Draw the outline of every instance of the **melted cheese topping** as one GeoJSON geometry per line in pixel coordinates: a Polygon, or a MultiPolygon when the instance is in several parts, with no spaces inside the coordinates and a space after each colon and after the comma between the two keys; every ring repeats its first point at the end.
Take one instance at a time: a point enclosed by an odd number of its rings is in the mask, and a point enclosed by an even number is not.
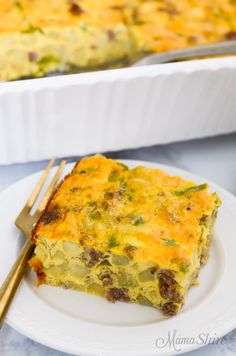
{"type": "Polygon", "coordinates": [[[229,0],[180,0],[176,1],[172,0],[85,0],[81,1],[73,0],[5,0],[0,3],[0,80],[11,80],[23,77],[37,77],[55,71],[69,72],[123,66],[133,62],[147,53],[163,51],[236,38],[236,2],[229,0]]]}
{"type": "Polygon", "coordinates": [[[152,0],[148,1],[141,1],[134,12],[128,12],[127,15],[132,34],[136,40],[140,51],[149,52],[160,52],[172,49],[179,49],[187,47],[227,40],[236,38],[236,2],[227,0],[216,0],[212,1],[204,0],[173,0],[159,1],[152,0]]]}
{"type": "Polygon", "coordinates": [[[179,189],[193,186],[194,182],[188,182],[179,177],[171,176],[160,170],[143,167],[139,167],[129,170],[113,160],[98,155],[86,158],[76,165],[73,171],[64,181],[50,202],[35,231],[36,242],[42,238],[49,240],[65,240],[92,247],[102,251],[112,250],[114,254],[125,255],[132,249],[133,258],[137,260],[148,260],[159,265],[174,268],[180,263],[191,263],[196,253],[196,249],[201,239],[203,229],[201,219],[211,216],[216,207],[216,196],[209,193],[206,189],[177,196],[174,192],[179,189]]]}

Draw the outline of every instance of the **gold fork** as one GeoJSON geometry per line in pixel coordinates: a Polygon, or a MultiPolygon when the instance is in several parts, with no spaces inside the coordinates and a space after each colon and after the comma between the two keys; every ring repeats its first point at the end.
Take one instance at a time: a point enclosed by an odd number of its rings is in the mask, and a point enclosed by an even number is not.
{"type": "Polygon", "coordinates": [[[57,183],[63,169],[66,163],[66,160],[61,161],[56,173],[52,179],[50,184],[38,206],[36,211],[34,215],[30,215],[31,210],[35,204],[36,200],[40,193],[48,176],[55,159],[52,159],[49,163],[35,188],[32,194],[28,200],[20,213],[16,219],[15,223],[18,228],[25,236],[27,238],[25,243],[21,250],[19,255],[0,289],[0,327],[1,327],[5,318],[7,312],[20,282],[24,274],[29,258],[31,257],[34,250],[34,245],[31,239],[31,233],[34,225],[38,220],[50,197],[57,183]]]}

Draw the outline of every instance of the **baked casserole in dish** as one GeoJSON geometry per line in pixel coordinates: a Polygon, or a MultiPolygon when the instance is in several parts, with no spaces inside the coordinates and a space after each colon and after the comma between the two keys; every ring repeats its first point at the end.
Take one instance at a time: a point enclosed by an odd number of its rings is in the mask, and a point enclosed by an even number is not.
{"type": "Polygon", "coordinates": [[[222,41],[236,38],[236,2],[231,0],[125,0],[33,0],[6,0],[0,2],[0,80],[4,81],[43,76],[53,72],[69,73],[108,68],[116,68],[129,65],[149,53],[159,52],[222,41]]]}
{"type": "Polygon", "coordinates": [[[198,185],[175,176],[170,176],[160,170],[138,166],[132,170],[120,163],[100,155],[85,158],[76,164],[73,170],[62,182],[54,193],[33,232],[32,237],[36,245],[34,255],[28,263],[37,274],[37,285],[44,284],[69,288],[102,296],[113,302],[117,300],[142,304],[161,309],[165,315],[175,315],[184,304],[189,287],[196,282],[201,265],[206,263],[213,232],[213,227],[220,201],[217,195],[209,193],[206,184],[198,185]]]}

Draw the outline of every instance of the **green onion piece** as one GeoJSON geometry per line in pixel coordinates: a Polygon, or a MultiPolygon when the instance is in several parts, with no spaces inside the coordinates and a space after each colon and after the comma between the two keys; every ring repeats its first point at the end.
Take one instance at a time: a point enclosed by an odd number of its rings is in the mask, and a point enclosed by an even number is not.
{"type": "Polygon", "coordinates": [[[87,205],[90,207],[95,208],[97,208],[97,202],[95,201],[88,201],[87,205]]]}
{"type": "Polygon", "coordinates": [[[190,264],[188,263],[183,263],[181,264],[180,265],[180,271],[184,273],[188,272],[189,268],[190,268],[190,264]]]}
{"type": "Polygon", "coordinates": [[[44,32],[40,27],[36,27],[32,25],[31,25],[26,29],[21,31],[21,33],[26,34],[31,34],[37,32],[38,32],[42,34],[44,34],[44,32]]]}
{"type": "Polygon", "coordinates": [[[88,24],[86,23],[81,23],[80,25],[80,29],[85,32],[88,30],[88,24]]]}
{"type": "Polygon", "coordinates": [[[181,189],[177,190],[173,192],[174,195],[179,196],[189,193],[197,192],[208,188],[208,184],[204,183],[206,184],[197,185],[181,189]]]}
{"type": "Polygon", "coordinates": [[[170,246],[178,246],[178,243],[174,240],[167,239],[163,239],[164,244],[170,246]]]}
{"type": "Polygon", "coordinates": [[[14,4],[12,4],[18,8],[18,10],[23,11],[23,7],[21,3],[21,1],[16,1],[18,0],[14,1],[14,4]]]}
{"type": "Polygon", "coordinates": [[[222,205],[222,201],[221,200],[215,191],[212,195],[215,199],[216,204],[216,208],[220,207],[222,205]]]}
{"type": "Polygon", "coordinates": [[[115,236],[116,235],[111,235],[108,241],[108,248],[113,248],[119,246],[119,244],[115,236]]]}
{"type": "Polygon", "coordinates": [[[116,163],[125,169],[123,170],[129,170],[129,167],[123,163],[122,162],[118,162],[116,163]]]}
{"type": "Polygon", "coordinates": [[[48,55],[50,56],[45,56],[41,58],[38,62],[38,64],[40,68],[40,69],[45,70],[43,69],[47,69],[48,65],[57,63],[57,61],[56,57],[52,56],[48,55]]]}
{"type": "Polygon", "coordinates": [[[94,211],[92,211],[90,215],[91,218],[95,220],[98,220],[102,218],[100,217],[102,217],[100,212],[96,210],[94,211]]]}
{"type": "Polygon", "coordinates": [[[141,216],[139,217],[138,217],[135,219],[133,224],[136,226],[142,224],[144,224],[145,221],[144,220],[141,216]]]}

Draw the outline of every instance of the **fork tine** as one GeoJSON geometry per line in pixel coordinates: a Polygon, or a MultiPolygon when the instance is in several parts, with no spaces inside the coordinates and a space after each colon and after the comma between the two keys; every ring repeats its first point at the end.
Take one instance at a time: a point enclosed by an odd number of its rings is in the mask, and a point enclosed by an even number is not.
{"type": "Polygon", "coordinates": [[[48,176],[50,170],[52,166],[55,161],[55,158],[51,159],[46,168],[39,181],[31,195],[26,203],[25,208],[27,208],[29,210],[31,209],[39,194],[48,176]]]}
{"type": "Polygon", "coordinates": [[[47,202],[51,195],[59,178],[64,167],[66,163],[66,160],[62,160],[55,175],[54,176],[50,184],[41,201],[36,211],[35,215],[39,214],[45,207],[47,203],[47,202]]]}

